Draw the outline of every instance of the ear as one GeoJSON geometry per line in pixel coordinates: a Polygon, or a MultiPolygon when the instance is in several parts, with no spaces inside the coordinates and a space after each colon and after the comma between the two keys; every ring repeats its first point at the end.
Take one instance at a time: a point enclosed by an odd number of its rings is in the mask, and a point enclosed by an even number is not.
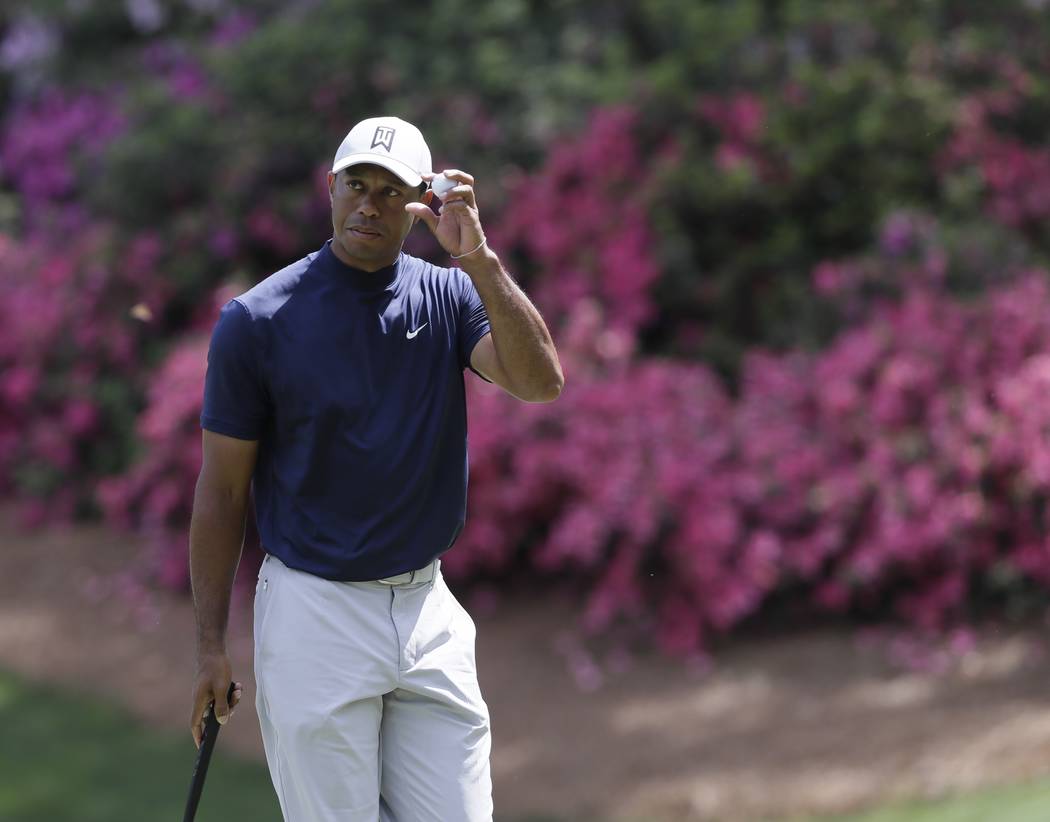
{"type": "Polygon", "coordinates": [[[327,174],[327,180],[330,196],[330,205],[334,199],[334,187],[336,176],[337,175],[330,171],[327,174]]]}

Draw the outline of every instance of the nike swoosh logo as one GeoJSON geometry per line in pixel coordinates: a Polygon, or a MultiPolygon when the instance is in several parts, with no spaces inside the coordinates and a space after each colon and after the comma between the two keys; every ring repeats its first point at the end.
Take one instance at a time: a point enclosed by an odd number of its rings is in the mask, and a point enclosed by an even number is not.
{"type": "Polygon", "coordinates": [[[406,338],[411,339],[415,338],[418,334],[428,323],[424,323],[423,325],[413,331],[406,331],[406,338]]]}

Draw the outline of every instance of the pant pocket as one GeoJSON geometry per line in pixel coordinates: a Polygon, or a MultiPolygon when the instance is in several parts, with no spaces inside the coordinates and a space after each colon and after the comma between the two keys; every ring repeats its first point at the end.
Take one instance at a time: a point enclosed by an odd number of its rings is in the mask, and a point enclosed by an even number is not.
{"type": "Polygon", "coordinates": [[[273,607],[275,594],[278,587],[278,563],[270,562],[268,555],[261,565],[256,587],[256,593],[254,602],[253,629],[257,666],[262,656],[262,651],[265,647],[266,629],[273,607]]]}

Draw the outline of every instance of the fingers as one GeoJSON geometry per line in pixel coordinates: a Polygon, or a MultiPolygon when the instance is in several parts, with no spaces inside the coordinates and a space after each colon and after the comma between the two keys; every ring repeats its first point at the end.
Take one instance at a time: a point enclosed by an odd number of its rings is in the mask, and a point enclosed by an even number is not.
{"type": "Polygon", "coordinates": [[[213,678],[212,685],[212,690],[214,701],[214,710],[216,718],[220,725],[225,724],[228,720],[231,713],[231,707],[227,698],[230,683],[228,678],[213,678]]]}
{"type": "Polygon", "coordinates": [[[475,209],[476,207],[474,191],[471,185],[463,184],[457,186],[446,192],[441,202],[446,205],[455,202],[464,202],[475,209]]]}
{"type": "Polygon", "coordinates": [[[441,203],[436,215],[428,203],[415,202],[404,205],[406,212],[423,221],[448,253],[454,256],[477,247],[485,235],[481,228],[474,188],[475,177],[460,169],[447,169],[443,172],[422,174],[423,179],[430,181],[442,174],[457,185],[437,195],[441,203]]]}
{"type": "Polygon", "coordinates": [[[232,694],[228,701],[229,685],[228,680],[215,679],[198,687],[194,695],[190,724],[191,734],[197,748],[201,745],[207,714],[213,702],[216,719],[221,724],[225,724],[233,714],[233,710],[241,700],[243,693],[243,685],[239,682],[234,682],[232,694]]]}
{"type": "Polygon", "coordinates": [[[447,201],[439,208],[438,215],[450,214],[458,218],[465,217],[465,223],[478,223],[478,212],[475,206],[465,199],[459,199],[447,201]]]}
{"type": "Polygon", "coordinates": [[[438,218],[428,204],[417,202],[405,204],[405,210],[409,213],[423,221],[432,232],[436,232],[438,222],[438,218]]]}
{"type": "Polygon", "coordinates": [[[196,748],[200,747],[203,734],[205,712],[211,700],[211,696],[206,688],[198,688],[195,694],[191,714],[190,729],[196,748]]]}
{"type": "Polygon", "coordinates": [[[456,180],[468,186],[473,186],[475,181],[474,177],[468,173],[458,169],[446,169],[443,173],[450,179],[456,180]]]}
{"type": "MultiPolygon", "coordinates": [[[[442,202],[447,203],[451,201],[462,199],[467,201],[471,205],[476,207],[475,194],[473,189],[475,178],[467,172],[457,169],[446,169],[442,174],[449,179],[458,182],[457,186],[443,193],[438,195],[442,202]]],[[[438,175],[434,174],[428,174],[423,176],[431,180],[438,175]]]]}

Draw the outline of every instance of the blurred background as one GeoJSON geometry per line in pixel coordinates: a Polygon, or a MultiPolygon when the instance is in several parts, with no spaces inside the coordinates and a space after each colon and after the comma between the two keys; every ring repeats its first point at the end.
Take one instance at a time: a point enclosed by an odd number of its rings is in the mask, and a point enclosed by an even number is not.
{"type": "MultiPolygon", "coordinates": [[[[0,817],[3,821],[176,819],[194,760],[187,725],[194,650],[185,540],[200,455],[199,415],[207,342],[220,305],[331,236],[324,173],[349,126],[365,117],[393,113],[420,125],[436,164],[472,172],[489,241],[541,309],[559,346],[568,386],[554,405],[516,404],[468,374],[471,486],[467,527],[443,568],[479,626],[479,667],[494,719],[497,820],[597,820],[1044,820],[1050,818],[1050,667],[1045,650],[1050,527],[1050,5],[1044,0],[731,0],[447,0],[396,5],[350,0],[8,0],[0,10],[0,817]]],[[[199,819],[278,820],[249,698],[224,734],[199,819]]],[[[247,545],[231,619],[231,652],[250,683],[250,607],[259,548],[247,545]]],[[[427,232],[418,227],[406,244],[410,253],[448,264],[427,232]]]]}

